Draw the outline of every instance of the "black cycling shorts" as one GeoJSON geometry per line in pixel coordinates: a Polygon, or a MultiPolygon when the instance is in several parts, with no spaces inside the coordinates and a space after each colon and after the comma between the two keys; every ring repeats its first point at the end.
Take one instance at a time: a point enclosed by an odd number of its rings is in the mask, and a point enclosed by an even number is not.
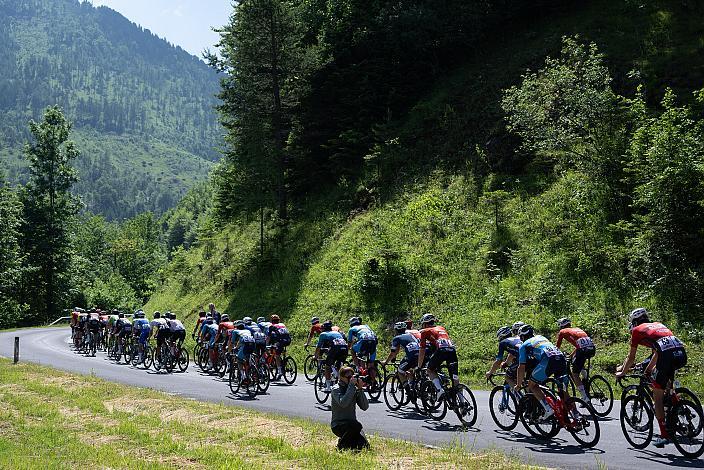
{"type": "Polygon", "coordinates": [[[326,356],[325,361],[326,365],[330,366],[344,362],[347,358],[348,354],[348,346],[332,346],[329,350],[326,356]]]}
{"type": "Polygon", "coordinates": [[[162,344],[165,340],[169,338],[171,333],[169,329],[167,328],[162,328],[157,331],[156,339],[158,344],[162,344]]]}
{"type": "Polygon", "coordinates": [[[517,379],[517,372],[519,365],[519,363],[517,359],[516,359],[505,369],[506,377],[514,381],[514,383],[517,379]]]}
{"type": "Polygon", "coordinates": [[[658,352],[658,359],[655,367],[656,371],[655,378],[655,387],[661,389],[666,389],[668,382],[674,379],[675,371],[683,367],[687,364],[687,356],[686,351],[683,347],[680,347],[658,352]]]}
{"type": "Polygon", "coordinates": [[[574,374],[580,374],[583,369],[585,364],[587,360],[595,356],[596,350],[593,346],[588,348],[582,348],[576,349],[575,353],[571,361],[571,369],[574,374]]]}
{"type": "Polygon", "coordinates": [[[416,354],[406,354],[406,355],[399,365],[399,370],[403,372],[407,372],[409,370],[417,367],[419,354],[415,353],[416,354]]]}
{"type": "Polygon", "coordinates": [[[440,369],[444,362],[445,363],[451,376],[458,376],[458,360],[455,348],[442,348],[435,351],[430,358],[427,366],[429,370],[436,372],[440,369]]]}
{"type": "Polygon", "coordinates": [[[179,344],[182,344],[185,340],[186,335],[186,331],[184,330],[179,330],[171,332],[171,339],[174,341],[179,342],[179,344]]]}

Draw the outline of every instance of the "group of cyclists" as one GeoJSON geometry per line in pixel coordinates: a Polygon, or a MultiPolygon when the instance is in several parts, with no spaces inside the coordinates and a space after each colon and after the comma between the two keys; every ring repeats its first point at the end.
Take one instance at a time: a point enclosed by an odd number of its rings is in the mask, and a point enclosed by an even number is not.
{"type": "MultiPolygon", "coordinates": [[[[420,320],[420,328],[416,329],[410,319],[395,323],[387,357],[377,362],[378,335],[358,315],[350,318],[347,334],[331,321],[314,317],[305,344],[307,349],[317,335],[313,356],[323,392],[330,393],[337,378],[335,374],[351,355],[352,366],[359,371],[367,371],[370,387],[387,387],[388,377],[379,377],[379,366],[395,365],[394,378],[409,397],[418,389],[419,373],[428,385],[425,391],[432,403],[439,403],[448,391],[467,386],[460,385],[457,350],[446,329],[438,324],[434,315],[425,313],[420,320]]],[[[537,425],[556,420],[561,409],[555,406],[556,399],[564,403],[564,416],[559,417],[570,432],[584,431],[589,425],[599,427],[595,420],[589,422],[580,417],[579,402],[593,409],[594,398],[587,364],[597,353],[595,344],[587,332],[574,325],[568,317],[557,321],[558,331],[554,343],[534,330],[534,326],[520,321],[497,330],[498,352],[485,376],[491,380],[501,368],[506,390],[516,399],[515,415],[520,414],[520,400],[529,395],[538,405],[535,417],[537,425]],[[548,381],[558,387],[554,394],[549,390],[548,381]],[[568,354],[562,350],[565,344],[572,345],[568,354]]],[[[634,367],[652,382],[652,402],[660,436],[652,443],[660,448],[671,442],[673,425],[668,421],[664,403],[673,392],[675,372],[687,364],[686,345],[661,323],[652,321],[646,308],[638,308],[629,313],[630,352],[616,371],[616,379],[625,378],[634,367]],[[650,358],[636,365],[638,346],[650,349],[650,358]]],[[[279,376],[284,376],[282,356],[292,340],[289,330],[276,313],[268,319],[245,317],[234,321],[211,308],[210,312],[200,311],[192,336],[203,350],[203,369],[215,368],[221,353],[244,375],[253,355],[260,357],[270,350],[279,376]]],[[[151,322],[140,309],[131,322],[123,312],[75,309],[71,318],[72,337],[75,345],[101,341],[105,338],[119,350],[131,335],[142,355],[151,337],[156,339],[157,351],[167,339],[180,348],[187,332],[175,314],[154,312],[151,322]]],[[[500,413],[510,408],[504,399],[500,413]]],[[[702,432],[701,424],[691,432],[702,432]]],[[[457,410],[461,419],[466,410],[457,410]]]]}
{"type": "Polygon", "coordinates": [[[163,315],[158,311],[154,311],[152,321],[147,319],[144,311],[140,309],[133,314],[131,320],[124,312],[114,309],[110,312],[97,309],[85,310],[77,307],[73,309],[70,320],[72,333],[71,337],[76,349],[85,351],[94,357],[97,349],[104,349],[117,358],[124,356],[134,362],[144,363],[147,359],[147,346],[151,338],[156,338],[156,352],[160,351],[167,341],[174,346],[174,356],[178,355],[186,336],[186,331],[184,325],[177,317],[175,313],[167,312],[163,315]],[[135,346],[132,350],[128,350],[129,345],[135,346]]]}

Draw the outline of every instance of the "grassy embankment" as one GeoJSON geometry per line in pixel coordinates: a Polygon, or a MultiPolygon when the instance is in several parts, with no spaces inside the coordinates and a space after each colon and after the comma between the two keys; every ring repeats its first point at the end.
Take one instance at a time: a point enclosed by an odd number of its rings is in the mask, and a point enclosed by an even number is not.
{"type": "Polygon", "coordinates": [[[154,468],[438,468],[517,468],[519,463],[495,452],[474,454],[455,448],[428,448],[402,441],[371,437],[372,451],[359,454],[341,453],[334,450],[335,438],[325,425],[301,419],[293,419],[236,408],[197,402],[154,391],[119,385],[95,378],[64,373],[49,368],[23,364],[15,367],[5,360],[0,360],[0,468],[154,468]]]}
{"type": "Polygon", "coordinates": [[[611,273],[628,260],[626,250],[610,251],[601,214],[586,213],[579,200],[596,189],[578,173],[553,171],[552,162],[535,159],[529,165],[509,159],[503,164],[523,169],[509,177],[499,172],[480,179],[468,168],[436,163],[461,160],[464,150],[485,139],[487,128],[502,125],[499,103],[501,90],[519,81],[525,66],[539,66],[545,56],[558,50],[561,35],[578,33],[597,42],[622,85],[630,67],[642,70],[653,94],[669,82],[683,90],[691,88],[701,72],[684,67],[702,54],[702,49],[690,47],[699,31],[696,16],[688,15],[674,2],[655,2],[633,15],[624,14],[622,5],[600,0],[573,12],[550,16],[481,49],[476,58],[435,87],[398,125],[399,147],[385,150],[406,155],[395,172],[401,176],[383,191],[381,201],[369,209],[351,215],[349,202],[332,194],[299,208],[286,234],[268,228],[269,245],[264,260],[258,257],[258,223],[234,222],[211,240],[201,240],[196,247],[177,256],[166,271],[166,282],[148,303],[147,310],[171,309],[194,318],[194,309],[212,300],[223,310],[237,317],[279,313],[296,336],[293,352],[299,356],[311,315],[333,319],[343,327],[350,316],[359,314],[385,336],[381,350],[387,351],[388,325],[410,312],[415,320],[428,311],[437,315],[458,344],[463,377],[478,386],[496,349],[494,335],[498,327],[520,319],[534,324],[540,332],[553,337],[557,317],[568,316],[594,336],[600,349],[595,364],[609,374],[627,353],[626,312],[641,304],[653,310],[657,319],[667,322],[689,345],[690,368],[683,381],[692,388],[704,390],[702,331],[687,324],[672,308],[660,305],[646,292],[639,292],[611,273]],[[505,191],[497,205],[485,196],[498,189],[505,191]],[[407,161],[426,161],[424,169],[407,168],[407,161]]]}

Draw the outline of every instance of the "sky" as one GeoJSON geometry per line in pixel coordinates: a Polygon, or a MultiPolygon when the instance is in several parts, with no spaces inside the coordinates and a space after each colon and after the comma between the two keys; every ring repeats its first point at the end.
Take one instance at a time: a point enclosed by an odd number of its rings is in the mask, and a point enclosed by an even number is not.
{"type": "Polygon", "coordinates": [[[90,0],[94,6],[106,6],[120,13],[131,21],[138,24],[170,42],[199,57],[204,49],[209,48],[214,51],[213,45],[218,42],[219,36],[210,29],[214,26],[218,27],[226,24],[232,10],[232,0],[90,0]]]}

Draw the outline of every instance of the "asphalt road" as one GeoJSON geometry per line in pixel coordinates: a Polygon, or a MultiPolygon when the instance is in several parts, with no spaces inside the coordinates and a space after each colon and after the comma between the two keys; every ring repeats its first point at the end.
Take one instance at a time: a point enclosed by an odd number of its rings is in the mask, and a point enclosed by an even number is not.
{"type": "MultiPolygon", "coordinates": [[[[604,467],[616,469],[636,469],[704,468],[704,460],[693,461],[681,458],[674,446],[667,446],[664,451],[651,447],[641,451],[630,449],[622,434],[617,416],[618,402],[614,407],[611,417],[601,421],[601,439],[595,449],[582,450],[564,429],[550,443],[531,438],[520,423],[512,433],[499,430],[492,420],[488,408],[488,391],[474,391],[480,412],[474,430],[462,431],[455,415],[449,412],[445,422],[432,421],[410,411],[390,412],[384,403],[372,403],[368,411],[358,413],[358,417],[365,427],[366,432],[432,445],[453,444],[462,446],[470,450],[495,449],[517,456],[525,463],[572,469],[604,467]]],[[[300,364],[298,380],[293,386],[272,384],[267,395],[251,400],[232,396],[226,382],[215,377],[202,374],[193,363],[186,373],[158,373],[115,364],[101,352],[95,357],[85,357],[71,351],[70,332],[66,326],[59,328],[31,329],[0,333],[0,356],[12,357],[15,335],[21,338],[20,361],[33,362],[76,373],[93,374],[104,379],[130,385],[151,388],[194,399],[250,408],[284,415],[309,418],[321,422],[330,422],[329,407],[317,404],[311,384],[305,381],[300,364]]]]}

